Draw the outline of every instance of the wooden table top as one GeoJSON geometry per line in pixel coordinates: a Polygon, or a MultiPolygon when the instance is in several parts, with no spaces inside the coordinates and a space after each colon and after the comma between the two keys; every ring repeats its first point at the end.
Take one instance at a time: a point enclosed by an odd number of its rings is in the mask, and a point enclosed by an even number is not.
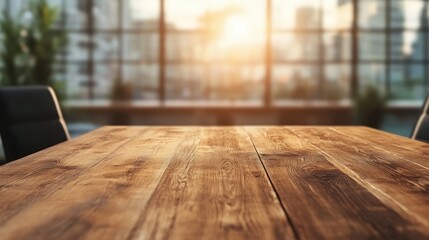
{"type": "Polygon", "coordinates": [[[0,167],[0,239],[211,239],[376,239],[429,239],[429,145],[372,129],[359,127],[104,127],[93,132],[0,167]]]}

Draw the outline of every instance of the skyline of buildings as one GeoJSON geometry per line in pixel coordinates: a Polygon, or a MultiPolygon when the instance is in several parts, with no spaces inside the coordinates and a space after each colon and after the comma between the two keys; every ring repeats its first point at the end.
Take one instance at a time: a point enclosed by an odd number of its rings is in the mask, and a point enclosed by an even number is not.
{"type": "MultiPolygon", "coordinates": [[[[66,53],[67,62],[73,62],[64,67],[64,73],[60,76],[67,86],[67,93],[70,98],[88,98],[88,85],[93,83],[94,98],[108,98],[114,81],[121,75],[123,82],[133,83],[133,99],[156,99],[158,94],[159,76],[158,56],[159,48],[158,20],[133,16],[133,0],[123,0],[123,12],[119,16],[118,1],[94,0],[93,8],[89,9],[85,0],[76,1],[66,1],[65,11],[62,16],[66,16],[64,28],[83,30],[69,32],[69,43],[66,53]],[[84,30],[89,26],[88,17],[91,13],[94,32],[89,34],[84,30]],[[114,34],[120,23],[125,31],[120,34],[114,34]],[[126,32],[133,28],[144,29],[144,32],[126,32]],[[113,30],[101,32],[96,30],[113,30]]],[[[166,22],[166,47],[165,54],[167,64],[165,68],[167,99],[242,99],[249,100],[262,99],[264,74],[264,42],[251,45],[242,44],[235,46],[217,46],[204,32],[208,30],[201,22],[202,31],[182,30],[177,22],[166,22]]],[[[312,88],[308,98],[322,97],[319,78],[323,74],[325,88],[343,91],[346,97],[349,92],[351,49],[351,32],[322,32],[323,36],[319,34],[297,33],[280,33],[274,30],[272,34],[273,80],[274,97],[282,98],[289,97],[296,98],[299,94],[292,92],[304,87],[312,88]],[[332,64],[319,65],[321,59],[332,64]]],[[[393,83],[414,78],[411,82],[422,81],[417,73],[422,70],[406,61],[422,58],[422,51],[425,45],[422,33],[405,31],[398,34],[390,34],[390,53],[385,52],[385,34],[359,32],[359,54],[361,60],[382,61],[390,54],[390,59],[403,59],[405,63],[398,67],[391,65],[391,78],[393,83]],[[410,45],[407,52],[405,45],[410,45]]],[[[296,8],[292,20],[294,29],[310,29],[320,25],[319,8],[305,5],[296,8]]],[[[385,24],[385,4],[381,1],[368,1],[366,8],[358,22],[363,26],[380,26],[385,24]]],[[[381,85],[385,84],[386,72],[384,64],[359,64],[360,83],[371,82],[381,85]]],[[[391,1],[391,22],[396,26],[402,26],[405,21],[403,1],[391,1]]],[[[350,15],[351,0],[338,0],[335,12],[342,19],[350,15]]],[[[12,3],[12,10],[18,13],[24,0],[17,0],[12,3]]],[[[427,1],[420,13],[420,22],[427,25],[427,14],[422,14],[427,8],[427,1]]],[[[58,0],[48,0],[53,6],[61,7],[58,0]]],[[[345,21],[337,23],[340,28],[346,27],[345,21]]],[[[411,90],[418,91],[418,87],[411,90]]]]}

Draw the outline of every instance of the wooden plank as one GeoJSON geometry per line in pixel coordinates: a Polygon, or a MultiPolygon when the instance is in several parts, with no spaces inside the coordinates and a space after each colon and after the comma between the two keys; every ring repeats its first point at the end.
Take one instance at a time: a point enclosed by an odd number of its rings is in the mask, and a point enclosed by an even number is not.
{"type": "MultiPolygon", "coordinates": [[[[370,238],[381,239],[417,239],[428,238],[427,228],[414,219],[403,216],[387,206],[370,192],[327,160],[326,156],[318,149],[308,143],[309,136],[302,134],[297,135],[291,130],[296,128],[281,128],[277,127],[265,128],[255,128],[247,127],[245,129],[251,137],[268,172],[269,176],[300,239],[366,239],[370,238]]],[[[337,154],[333,154],[340,161],[348,156],[337,154]]],[[[312,140],[315,145],[320,145],[323,139],[312,140]]],[[[324,128],[315,128],[314,131],[324,132],[324,128]]]]}
{"type": "MultiPolygon", "coordinates": [[[[127,144],[115,149],[113,153],[106,157],[95,167],[83,172],[72,181],[65,183],[46,198],[35,202],[31,208],[25,209],[17,214],[9,221],[0,226],[0,236],[4,239],[74,239],[78,238],[95,239],[124,239],[128,236],[130,229],[155,188],[171,157],[181,140],[185,138],[185,131],[173,128],[152,129],[138,128],[133,127],[126,130],[134,132],[135,136],[128,139],[127,144]]],[[[102,151],[106,146],[93,146],[83,152],[89,156],[95,151],[102,151]]],[[[116,128],[109,128],[113,133],[116,128]]]]}
{"type": "Polygon", "coordinates": [[[261,239],[300,238],[304,239],[343,238],[406,238],[417,239],[428,238],[428,200],[427,187],[429,172],[425,161],[426,146],[417,142],[394,138],[390,143],[382,143],[389,136],[370,129],[297,127],[287,128],[246,128],[262,158],[290,219],[290,224],[258,158],[251,140],[242,128],[122,127],[107,127],[83,137],[46,150],[0,168],[0,239],[109,239],[208,238],[219,239],[256,238],[261,239]]]}
{"type": "Polygon", "coordinates": [[[0,191],[9,188],[13,184],[17,184],[18,182],[23,180],[28,182],[28,178],[33,176],[31,175],[39,176],[41,172],[54,169],[55,166],[61,165],[66,167],[65,165],[75,166],[80,165],[84,166],[93,163],[86,160],[82,162],[82,158],[76,158],[75,156],[84,150],[92,148],[98,148],[97,153],[101,155],[110,153],[115,149],[112,149],[111,144],[117,141],[118,146],[125,141],[137,134],[134,130],[128,129],[124,127],[103,127],[79,137],[56,145],[20,159],[1,166],[0,177],[0,191]],[[9,170],[13,170],[12,174],[9,170]],[[99,152],[101,148],[103,151],[99,152]]]}
{"type": "Polygon", "coordinates": [[[389,133],[384,132],[369,128],[359,127],[336,127],[334,128],[329,128],[332,130],[337,131],[341,134],[350,136],[356,141],[366,143],[388,154],[416,164],[422,167],[429,169],[429,144],[423,142],[417,141],[411,141],[407,138],[389,133]]]}
{"type": "MultiPolygon", "coordinates": [[[[335,130],[308,127],[310,128],[295,128],[291,130],[293,132],[316,148],[326,156],[333,164],[369,190],[385,204],[405,217],[419,222],[429,228],[429,170],[397,156],[395,151],[393,154],[383,150],[369,142],[355,140],[351,133],[347,134],[342,134],[335,130]]],[[[383,146],[391,145],[387,138],[383,146]]],[[[414,144],[412,140],[409,140],[410,144],[414,144]]],[[[373,136],[367,136],[368,139],[373,136]]]]}
{"type": "MultiPolygon", "coordinates": [[[[171,238],[190,239],[194,238],[232,239],[241,238],[278,239],[283,238],[294,239],[292,230],[274,193],[252,146],[245,133],[237,132],[232,129],[166,128],[126,128],[136,134],[99,161],[96,166],[83,169],[71,181],[56,183],[51,182],[42,187],[33,182],[34,189],[25,189],[31,192],[40,189],[50,193],[39,197],[35,195],[30,207],[22,208],[7,220],[0,223],[0,235],[2,239],[148,239],[171,238]]],[[[99,151],[105,151],[106,145],[94,145],[82,150],[78,160],[72,156],[73,162],[82,163],[99,151]]],[[[25,180],[19,187],[12,187],[2,194],[7,197],[20,191],[25,184],[25,180]]],[[[47,176],[42,171],[37,174],[47,176]]],[[[0,209],[2,214],[8,209],[0,209]]]]}
{"type": "Polygon", "coordinates": [[[200,128],[195,130],[193,136],[185,141],[172,159],[157,188],[145,209],[136,223],[130,237],[134,239],[164,239],[168,238],[175,239],[294,239],[292,230],[277,199],[255,151],[249,139],[244,132],[237,128],[200,128]]]}
{"type": "Polygon", "coordinates": [[[106,157],[139,133],[131,129],[123,128],[103,128],[77,139],[66,142],[16,161],[5,165],[0,168],[0,226],[11,220],[17,214],[27,208],[32,207],[33,203],[43,200],[57,190],[62,188],[67,183],[73,180],[87,170],[95,166],[106,157]]]}

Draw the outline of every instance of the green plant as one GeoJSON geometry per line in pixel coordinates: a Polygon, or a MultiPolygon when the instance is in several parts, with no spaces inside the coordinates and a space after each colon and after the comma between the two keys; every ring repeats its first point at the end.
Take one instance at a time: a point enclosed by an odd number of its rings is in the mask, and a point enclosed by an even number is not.
{"type": "Polygon", "coordinates": [[[120,78],[116,78],[114,81],[111,91],[111,99],[114,101],[124,101],[131,100],[132,98],[132,85],[128,83],[124,83],[120,78]]]}
{"type": "Polygon", "coordinates": [[[387,99],[383,93],[376,87],[369,84],[364,90],[364,91],[360,93],[355,97],[354,102],[355,111],[358,123],[367,126],[375,128],[379,128],[380,127],[384,117],[384,113],[387,101],[387,99]]]}
{"type": "Polygon", "coordinates": [[[47,0],[30,0],[28,11],[22,13],[14,20],[9,14],[5,14],[5,18],[0,21],[0,29],[3,36],[1,58],[4,67],[1,73],[1,85],[53,85],[53,68],[57,57],[66,44],[66,33],[63,31],[53,31],[54,25],[58,18],[58,13],[56,9],[48,5],[47,0]],[[21,20],[26,19],[26,24],[21,20]]]}
{"type": "Polygon", "coordinates": [[[2,37],[2,49],[0,53],[0,61],[2,62],[3,68],[1,68],[0,77],[0,85],[22,85],[25,81],[26,75],[29,63],[29,59],[25,55],[21,33],[23,27],[21,24],[13,20],[11,16],[7,13],[5,13],[3,18],[0,22],[0,30],[2,37]]]}
{"type": "Polygon", "coordinates": [[[32,59],[30,71],[30,75],[27,82],[30,84],[53,85],[53,68],[55,61],[55,59],[66,44],[66,35],[64,31],[60,31],[52,32],[53,28],[58,18],[58,13],[56,9],[49,6],[45,0],[35,0],[30,3],[30,11],[33,16],[32,20],[26,27],[24,37],[25,45],[29,55],[32,59]]]}
{"type": "MultiPolygon", "coordinates": [[[[123,102],[128,101],[132,99],[132,94],[133,88],[132,84],[123,82],[120,77],[115,78],[115,79],[111,89],[111,100],[114,102],[123,102]]],[[[129,125],[131,122],[130,116],[128,113],[118,110],[120,111],[112,111],[110,116],[110,120],[109,124],[114,125],[129,125]]]]}

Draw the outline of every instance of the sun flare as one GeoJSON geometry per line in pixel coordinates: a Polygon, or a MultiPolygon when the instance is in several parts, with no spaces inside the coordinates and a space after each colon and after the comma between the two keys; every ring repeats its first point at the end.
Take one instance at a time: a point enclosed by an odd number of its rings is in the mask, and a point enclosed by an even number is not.
{"type": "Polygon", "coordinates": [[[225,24],[224,29],[223,37],[222,41],[226,44],[235,44],[240,43],[247,42],[251,39],[252,35],[251,33],[249,24],[244,17],[238,16],[230,16],[232,17],[228,18],[225,24]]]}

